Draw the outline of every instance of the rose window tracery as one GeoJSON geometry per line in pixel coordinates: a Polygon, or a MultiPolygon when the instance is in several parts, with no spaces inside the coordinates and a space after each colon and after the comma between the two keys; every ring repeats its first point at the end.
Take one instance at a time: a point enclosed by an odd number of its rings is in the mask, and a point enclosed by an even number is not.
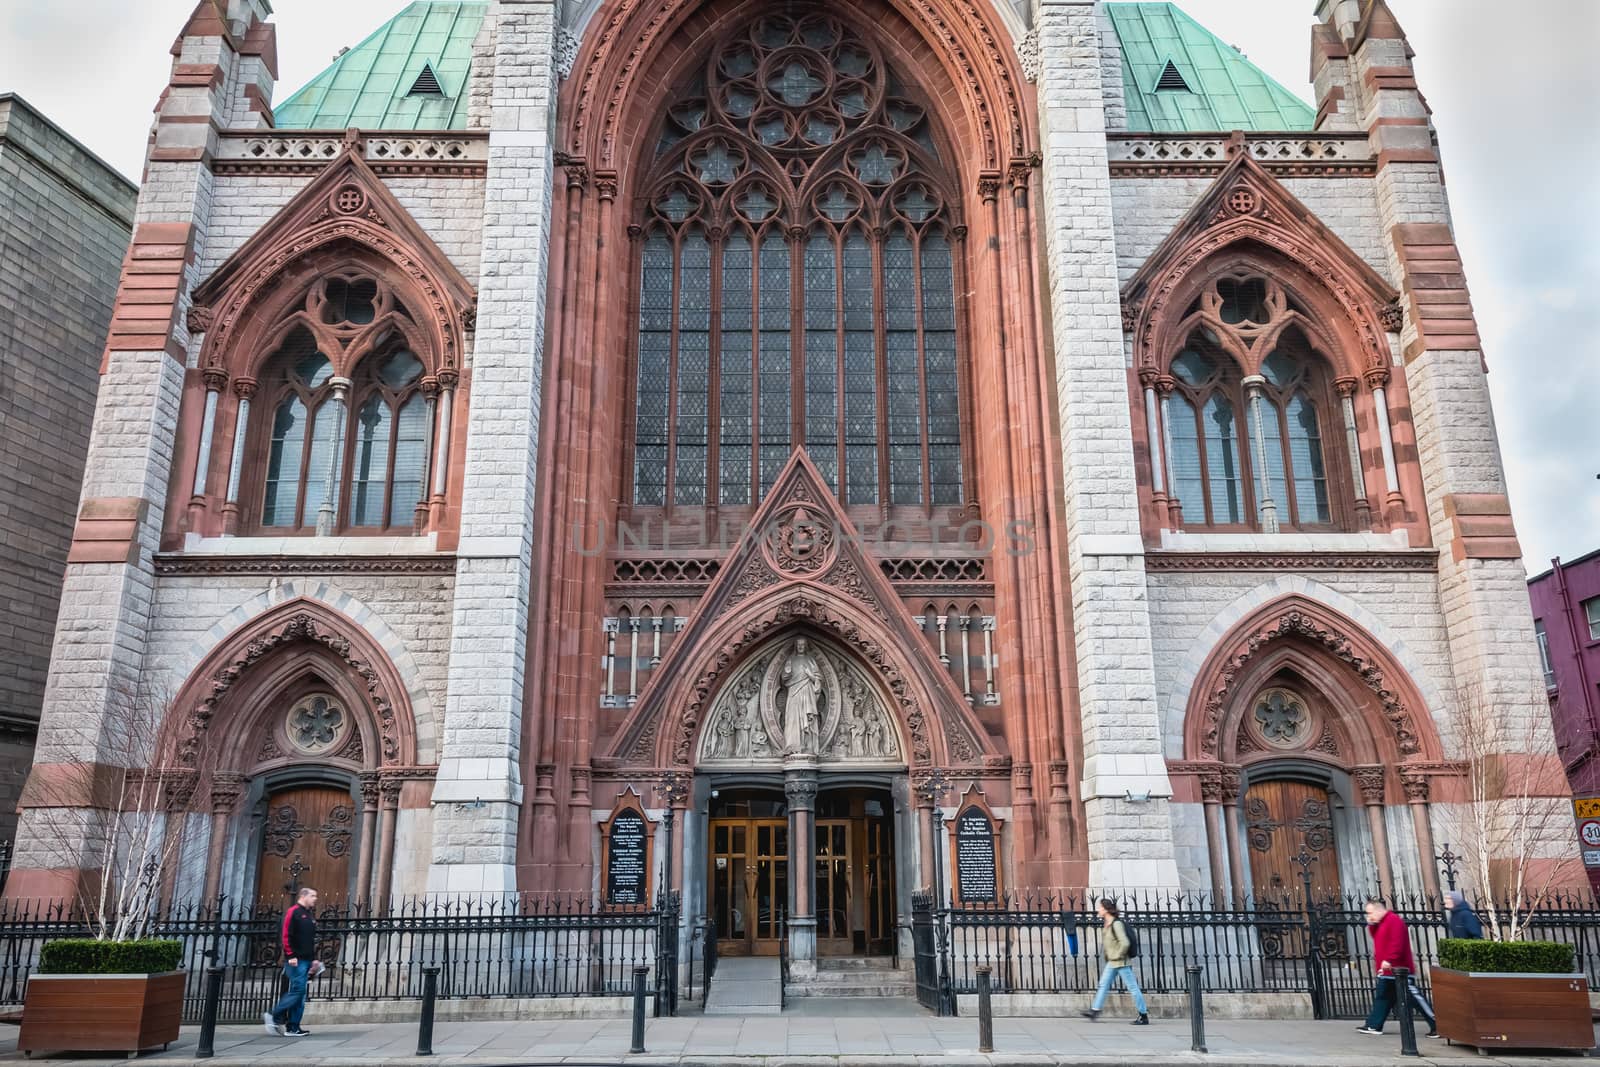
{"type": "Polygon", "coordinates": [[[302,698],[290,710],[285,720],[285,731],[291,744],[302,753],[313,755],[328,753],[344,740],[349,730],[349,717],[340,703],[330,695],[318,693],[302,698]]]}
{"type": "Polygon", "coordinates": [[[803,447],[846,504],[951,505],[964,500],[956,288],[956,203],[927,112],[869,36],[828,13],[761,16],[720,40],[663,115],[657,153],[641,198],[632,499],[636,506],[749,505],[760,499],[796,445],[803,447]]]}
{"type": "Polygon", "coordinates": [[[1268,744],[1282,748],[1292,748],[1302,746],[1309,737],[1308,725],[1309,716],[1303,701],[1295,694],[1285,689],[1273,689],[1265,692],[1255,701],[1253,718],[1262,737],[1268,744]]]}

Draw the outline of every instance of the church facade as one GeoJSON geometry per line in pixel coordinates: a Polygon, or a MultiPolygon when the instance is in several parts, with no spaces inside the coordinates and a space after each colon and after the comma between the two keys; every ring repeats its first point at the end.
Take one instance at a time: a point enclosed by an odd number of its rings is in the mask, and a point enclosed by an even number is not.
{"type": "Polygon", "coordinates": [[[161,873],[167,898],[280,898],[289,881],[353,902],[424,893],[574,892],[619,907],[677,887],[689,917],[714,919],[725,952],[878,953],[903,937],[917,887],[974,902],[1033,888],[1193,889],[1224,901],[1316,884],[1348,891],[1437,891],[1436,856],[1470,795],[1461,726],[1470,704],[1492,706],[1508,759],[1543,768],[1549,721],[1473,314],[1451,231],[1437,149],[1404,34],[1383,0],[1320,0],[1310,38],[1315,106],[1302,102],[1170,4],[983,0],[625,0],[414,3],[303,89],[276,104],[274,30],[261,0],[202,0],[173,48],[114,321],[10,895],[59,895],[94,875],[126,769],[148,785],[175,857],[161,873]]]}

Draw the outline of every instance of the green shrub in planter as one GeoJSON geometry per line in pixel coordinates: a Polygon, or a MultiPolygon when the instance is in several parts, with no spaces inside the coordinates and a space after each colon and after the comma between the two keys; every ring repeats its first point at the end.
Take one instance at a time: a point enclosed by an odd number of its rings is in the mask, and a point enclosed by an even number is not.
{"type": "Polygon", "coordinates": [[[1574,969],[1574,951],[1572,945],[1550,942],[1500,942],[1470,939],[1441,939],[1438,944],[1438,960],[1440,966],[1458,971],[1488,973],[1570,974],[1574,969]]]}
{"type": "Polygon", "coordinates": [[[150,939],[119,942],[90,939],[63,939],[48,942],[42,946],[38,969],[40,974],[154,974],[177,970],[182,954],[182,943],[176,940],[150,939]]]}

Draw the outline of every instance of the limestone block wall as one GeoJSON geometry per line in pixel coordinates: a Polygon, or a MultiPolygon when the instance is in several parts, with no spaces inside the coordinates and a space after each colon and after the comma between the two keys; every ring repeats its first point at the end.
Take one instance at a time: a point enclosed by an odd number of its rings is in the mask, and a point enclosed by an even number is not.
{"type": "MultiPolygon", "coordinates": [[[[1119,282],[1124,283],[1137,271],[1215,180],[1211,177],[1148,178],[1118,177],[1111,182],[1119,282]]],[[[1395,282],[1388,242],[1384,233],[1374,179],[1365,177],[1282,177],[1281,184],[1315,213],[1316,217],[1388,281],[1395,282]]]]}
{"type": "MultiPolygon", "coordinates": [[[[388,176],[384,184],[469,281],[477,283],[482,242],[483,184],[482,178],[388,176]]],[[[226,259],[267,223],[291,198],[313,180],[314,176],[230,174],[216,178],[209,236],[197,265],[202,279],[214,272],[226,259]]]]}
{"type": "Polygon", "coordinates": [[[0,619],[0,839],[11,838],[21,781],[31,761],[33,726],[38,720],[98,385],[98,370],[121,262],[130,238],[136,188],[19,98],[0,94],[0,246],[7,250],[0,264],[0,382],[0,545],[0,603],[7,607],[0,619]]]}

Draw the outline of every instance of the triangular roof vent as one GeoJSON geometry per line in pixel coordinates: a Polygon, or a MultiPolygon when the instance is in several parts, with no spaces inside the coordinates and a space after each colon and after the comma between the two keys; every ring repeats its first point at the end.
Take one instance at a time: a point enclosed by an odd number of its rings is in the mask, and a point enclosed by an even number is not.
{"type": "Polygon", "coordinates": [[[444,94],[440,83],[430,64],[426,62],[408,92],[406,96],[443,96],[444,94]]]}
{"type": "Polygon", "coordinates": [[[1192,89],[1176,66],[1173,60],[1168,59],[1155,85],[1155,91],[1175,91],[1192,92],[1192,89]]]}

